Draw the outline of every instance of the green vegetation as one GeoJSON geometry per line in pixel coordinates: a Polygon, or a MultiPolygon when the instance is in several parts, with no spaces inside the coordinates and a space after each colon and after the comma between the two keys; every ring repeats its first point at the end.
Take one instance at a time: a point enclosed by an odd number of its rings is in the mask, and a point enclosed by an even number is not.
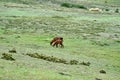
{"type": "Polygon", "coordinates": [[[120,5],[119,7],[120,1],[118,0],[110,0],[108,1],[102,0],[48,0],[0,0],[0,65],[0,80],[120,80],[120,54],[119,56],[120,50],[120,12],[119,14],[120,5]],[[50,42],[54,36],[62,36],[64,40],[63,39],[64,48],[57,48],[50,46],[50,42]],[[93,7],[97,7],[103,10],[100,12],[87,10],[93,7]],[[72,8],[63,7],[60,5],[66,2],[68,6],[72,5],[72,8]],[[84,9],[80,8],[81,4],[88,9],[84,9]],[[115,11],[118,9],[118,12],[115,11]]]}
{"type": "Polygon", "coordinates": [[[119,9],[116,9],[115,12],[118,13],[119,13],[119,9]]]}
{"type": "Polygon", "coordinates": [[[12,56],[12,54],[4,53],[3,52],[1,59],[4,59],[14,61],[15,60],[12,56]]]}
{"type": "Polygon", "coordinates": [[[82,5],[73,4],[69,3],[62,3],[61,6],[69,8],[76,8],[87,9],[87,8],[82,5]]]}
{"type": "Polygon", "coordinates": [[[35,54],[25,54],[27,55],[31,57],[32,57],[45,60],[57,63],[62,63],[67,64],[67,61],[66,60],[61,58],[62,59],[60,59],[56,57],[51,56],[47,56],[42,54],[39,55],[38,53],[33,53],[35,54]]]}

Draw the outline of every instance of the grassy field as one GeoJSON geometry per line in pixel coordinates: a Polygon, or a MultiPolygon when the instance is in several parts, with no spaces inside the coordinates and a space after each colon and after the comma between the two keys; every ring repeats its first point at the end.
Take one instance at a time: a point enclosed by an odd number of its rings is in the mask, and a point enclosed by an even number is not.
{"type": "Polygon", "coordinates": [[[50,0],[52,1],[44,0],[45,1],[39,0],[0,0],[0,80],[120,80],[120,41],[120,12],[116,12],[115,13],[116,9],[120,10],[120,5],[119,7],[120,0],[110,0],[106,2],[105,0],[95,0],[97,1],[92,0],[86,1],[88,0],[50,0]],[[49,41],[56,36],[61,36],[65,39],[63,43],[65,47],[63,48],[57,48],[50,46],[49,41]],[[63,2],[83,5],[88,9],[74,8],[70,8],[62,7],[61,5],[63,2]],[[102,9],[102,12],[96,12],[87,10],[92,7],[98,7],[102,9]]]}

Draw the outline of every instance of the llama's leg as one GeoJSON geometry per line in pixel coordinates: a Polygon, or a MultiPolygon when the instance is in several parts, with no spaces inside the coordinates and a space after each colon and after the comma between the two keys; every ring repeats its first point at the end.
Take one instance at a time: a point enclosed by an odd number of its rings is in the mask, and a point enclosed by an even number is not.
{"type": "Polygon", "coordinates": [[[58,47],[58,43],[56,43],[56,47],[58,47]]]}
{"type": "Polygon", "coordinates": [[[53,48],[56,44],[56,42],[53,42],[52,44],[53,48]]]}
{"type": "Polygon", "coordinates": [[[64,48],[64,46],[61,42],[60,46],[61,44],[61,48],[64,48]]]}

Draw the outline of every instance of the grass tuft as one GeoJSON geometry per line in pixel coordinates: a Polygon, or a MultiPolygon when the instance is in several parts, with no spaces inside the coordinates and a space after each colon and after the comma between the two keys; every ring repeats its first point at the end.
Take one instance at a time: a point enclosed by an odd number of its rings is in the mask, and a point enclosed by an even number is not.
{"type": "Polygon", "coordinates": [[[87,9],[85,6],[76,4],[66,3],[62,3],[61,6],[63,7],[72,8],[76,8],[87,9]]]}
{"type": "Polygon", "coordinates": [[[11,53],[16,53],[17,52],[15,48],[12,49],[8,51],[11,53]]]}
{"type": "Polygon", "coordinates": [[[91,63],[89,62],[82,62],[80,63],[81,65],[90,66],[91,63]]]}
{"type": "Polygon", "coordinates": [[[70,64],[73,65],[77,65],[79,62],[76,60],[70,60],[70,64]]]}
{"type": "Polygon", "coordinates": [[[1,59],[10,60],[11,61],[15,61],[15,60],[12,56],[12,54],[4,53],[3,52],[1,59]]]}
{"type": "Polygon", "coordinates": [[[51,56],[47,56],[42,54],[35,53],[31,54],[27,53],[26,55],[28,55],[28,56],[36,58],[41,59],[52,62],[58,63],[62,63],[66,64],[68,62],[64,59],[51,56]]]}
{"type": "Polygon", "coordinates": [[[78,64],[88,66],[90,65],[90,62],[83,62],[79,63],[79,61],[75,60],[71,60],[69,61],[65,59],[61,58],[59,58],[52,56],[42,55],[44,54],[32,53],[34,54],[27,53],[26,55],[30,56],[31,57],[41,59],[52,62],[57,63],[61,63],[71,65],[80,65],[78,64]]]}

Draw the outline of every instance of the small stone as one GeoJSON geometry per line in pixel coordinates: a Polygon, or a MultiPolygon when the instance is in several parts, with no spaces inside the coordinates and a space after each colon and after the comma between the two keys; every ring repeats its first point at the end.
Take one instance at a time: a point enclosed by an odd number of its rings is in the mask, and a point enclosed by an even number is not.
{"type": "Polygon", "coordinates": [[[97,78],[94,79],[97,80],[101,80],[103,79],[97,78]]]}
{"type": "Polygon", "coordinates": [[[105,70],[101,70],[98,72],[105,74],[106,74],[106,71],[105,70]]]}

